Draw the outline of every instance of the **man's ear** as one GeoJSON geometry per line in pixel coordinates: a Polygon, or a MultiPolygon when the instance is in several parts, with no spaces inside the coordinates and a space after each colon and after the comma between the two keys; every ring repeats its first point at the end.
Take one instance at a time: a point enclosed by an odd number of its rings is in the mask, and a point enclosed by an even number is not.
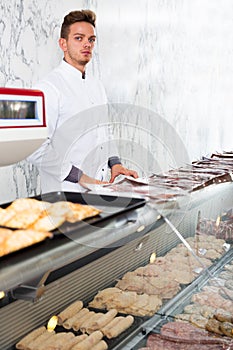
{"type": "Polygon", "coordinates": [[[67,46],[66,39],[64,38],[60,38],[59,41],[59,45],[60,47],[63,51],[64,52],[68,51],[67,50],[67,46]]]}

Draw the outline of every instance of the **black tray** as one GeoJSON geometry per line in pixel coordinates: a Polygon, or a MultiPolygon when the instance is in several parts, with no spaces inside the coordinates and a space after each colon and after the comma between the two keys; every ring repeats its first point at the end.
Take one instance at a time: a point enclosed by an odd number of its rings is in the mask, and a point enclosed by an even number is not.
{"type": "MultiPolygon", "coordinates": [[[[108,338],[104,336],[103,339],[108,345],[108,350],[114,349],[118,344],[124,343],[125,339],[133,338],[134,335],[139,332],[145,320],[142,317],[134,316],[134,321],[132,325],[115,338],[109,339],[108,338]]],[[[58,326],[54,329],[57,333],[62,332],[71,332],[76,336],[83,334],[79,331],[76,331],[72,329],[67,330],[62,326],[58,326]]],[[[89,308],[89,310],[97,312],[101,312],[103,313],[107,312],[106,310],[102,310],[91,308],[89,308]]],[[[125,317],[129,314],[126,314],[118,313],[117,316],[123,316],[125,317]]]]}
{"type": "MultiPolygon", "coordinates": [[[[40,254],[42,250],[45,251],[50,250],[54,247],[60,246],[71,238],[82,235],[85,235],[97,229],[95,228],[106,227],[109,223],[111,224],[118,216],[120,221],[136,221],[137,217],[136,209],[145,205],[147,199],[139,198],[119,197],[115,196],[91,194],[90,193],[68,192],[52,192],[31,197],[28,197],[40,200],[47,201],[52,203],[60,201],[68,201],[76,203],[91,205],[101,210],[101,213],[97,216],[73,223],[66,222],[56,229],[52,231],[53,237],[42,241],[0,257],[0,263],[6,259],[15,258],[17,262],[19,258],[25,260],[25,255],[22,255],[22,252],[26,253],[28,257],[33,256],[36,254],[40,254]]],[[[1,204],[2,209],[8,207],[12,202],[1,204]]],[[[7,228],[7,226],[0,226],[1,227],[7,228]]]]}
{"type": "MultiPolygon", "coordinates": [[[[128,337],[132,338],[136,333],[140,331],[141,328],[144,321],[144,319],[140,317],[134,316],[134,321],[132,325],[130,327],[115,338],[109,339],[108,338],[104,336],[103,339],[107,344],[108,346],[108,350],[112,350],[113,349],[119,344],[124,343],[125,338],[128,337]]],[[[68,333],[72,333],[76,336],[82,335],[81,331],[76,331],[72,329],[65,329],[63,326],[57,325],[54,332],[58,333],[63,332],[68,333]]],[[[105,310],[99,310],[92,308],[89,309],[97,312],[101,312],[105,313],[107,311],[105,310]]],[[[124,314],[118,313],[117,316],[123,316],[125,317],[129,314],[124,314]]],[[[8,350],[15,350],[15,346],[13,346],[7,349],[8,350]]],[[[40,326],[44,326],[47,327],[47,322],[40,326]]]]}
{"type": "MultiPolygon", "coordinates": [[[[141,207],[145,205],[147,199],[141,198],[135,198],[116,196],[94,194],[90,193],[70,192],[52,192],[32,197],[28,197],[36,199],[50,202],[52,203],[60,201],[68,201],[85,205],[90,205],[95,207],[101,210],[100,214],[94,217],[85,219],[84,221],[80,221],[75,223],[70,223],[66,222],[60,227],[61,231],[65,233],[69,233],[82,227],[87,223],[93,226],[100,227],[105,225],[114,218],[118,216],[122,216],[127,213],[141,207]]],[[[12,202],[1,205],[2,208],[5,208],[11,204],[12,202]]],[[[60,230],[54,230],[53,233],[61,233],[60,230]]]]}
{"type": "Polygon", "coordinates": [[[104,195],[88,193],[72,192],[52,192],[31,198],[52,202],[64,201],[68,201],[85,205],[89,205],[101,210],[101,213],[97,216],[90,218],[88,218],[83,221],[77,222],[72,224],[67,222],[62,225],[62,229],[69,232],[77,229],[82,227],[87,223],[93,226],[100,227],[104,226],[107,222],[118,216],[122,216],[122,215],[141,207],[145,205],[147,199],[141,198],[133,198],[120,196],[104,195]]]}

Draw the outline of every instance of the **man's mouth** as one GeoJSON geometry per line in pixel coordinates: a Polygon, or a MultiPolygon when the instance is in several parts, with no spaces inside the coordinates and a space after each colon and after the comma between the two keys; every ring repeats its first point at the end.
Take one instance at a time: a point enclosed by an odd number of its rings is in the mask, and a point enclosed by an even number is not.
{"type": "Polygon", "coordinates": [[[81,53],[85,55],[90,55],[91,53],[91,51],[86,50],[81,52],[81,53]]]}

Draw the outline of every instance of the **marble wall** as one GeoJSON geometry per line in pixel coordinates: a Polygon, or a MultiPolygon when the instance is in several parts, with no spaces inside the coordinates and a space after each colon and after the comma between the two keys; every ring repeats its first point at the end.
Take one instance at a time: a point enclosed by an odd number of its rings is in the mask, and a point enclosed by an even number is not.
{"type": "MultiPolygon", "coordinates": [[[[182,165],[182,161],[194,160],[213,151],[232,150],[232,131],[233,97],[233,2],[229,0],[221,0],[221,6],[218,0],[100,0],[39,0],[0,0],[0,86],[30,87],[60,62],[62,55],[57,43],[60,25],[65,14],[74,9],[89,8],[97,13],[97,42],[94,58],[89,68],[104,82],[111,107],[114,122],[116,117],[124,115],[120,126],[115,122],[114,129],[124,161],[146,172],[162,170],[170,166],[182,165]]],[[[18,197],[33,195],[40,191],[40,180],[36,169],[22,161],[14,165],[0,168],[0,202],[6,202],[18,197]]]]}

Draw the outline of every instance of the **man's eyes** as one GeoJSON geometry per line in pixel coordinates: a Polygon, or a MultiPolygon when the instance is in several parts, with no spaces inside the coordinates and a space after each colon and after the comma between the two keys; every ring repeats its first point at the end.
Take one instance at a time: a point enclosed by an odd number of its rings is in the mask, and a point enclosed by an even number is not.
{"type": "MultiPolygon", "coordinates": [[[[75,37],[75,40],[82,41],[84,38],[82,36],[79,36],[75,37]]],[[[94,43],[96,40],[96,38],[90,38],[87,40],[91,43],[94,43]]]]}
{"type": "Polygon", "coordinates": [[[89,41],[91,43],[93,43],[97,40],[94,38],[90,38],[89,41]]]}

